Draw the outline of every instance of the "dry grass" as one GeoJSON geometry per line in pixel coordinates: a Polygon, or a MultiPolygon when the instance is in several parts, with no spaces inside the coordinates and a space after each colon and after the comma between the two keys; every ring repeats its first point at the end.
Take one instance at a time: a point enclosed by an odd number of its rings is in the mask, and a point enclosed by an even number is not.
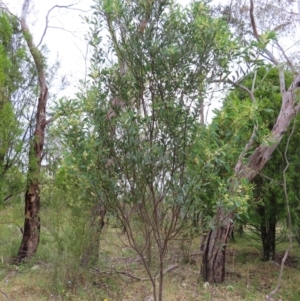
{"type": "MultiPolygon", "coordinates": [[[[29,263],[19,267],[9,265],[5,259],[20,241],[20,234],[17,227],[2,223],[0,227],[0,238],[2,242],[0,246],[0,300],[34,301],[41,300],[79,300],[138,301],[148,300],[152,293],[151,283],[147,281],[137,281],[123,274],[117,273],[120,271],[135,275],[142,278],[147,277],[140,260],[131,248],[125,245],[126,239],[118,230],[108,226],[104,231],[101,243],[101,250],[99,266],[93,271],[68,271],[72,268],[61,257],[61,261],[58,253],[50,244],[54,241],[45,230],[42,235],[40,248],[36,258],[29,263]],[[66,283],[58,279],[68,279],[68,274],[72,280],[66,283]]],[[[182,247],[179,241],[173,241],[169,248],[165,263],[166,268],[175,264],[180,266],[165,275],[164,301],[182,301],[211,300],[216,301],[265,300],[265,296],[273,289],[276,283],[279,270],[278,264],[271,262],[261,262],[260,253],[246,237],[237,237],[237,243],[230,242],[227,250],[226,283],[217,286],[205,285],[199,278],[199,271],[201,263],[201,255],[199,251],[199,238],[194,239],[192,243],[182,247]],[[186,259],[190,253],[190,260],[186,259]]],[[[295,243],[294,248],[286,266],[281,290],[275,300],[294,301],[300,300],[299,246],[295,243]]],[[[278,246],[277,262],[283,257],[284,244],[278,246]]],[[[5,217],[9,216],[8,212],[5,212],[5,217]]],[[[2,211],[0,218],[4,216],[2,211]]]]}

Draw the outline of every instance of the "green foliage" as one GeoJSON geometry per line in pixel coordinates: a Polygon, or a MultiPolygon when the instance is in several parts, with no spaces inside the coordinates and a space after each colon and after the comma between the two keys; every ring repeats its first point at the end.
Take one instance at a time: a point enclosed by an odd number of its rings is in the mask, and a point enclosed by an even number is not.
{"type": "MultiPolygon", "coordinates": [[[[117,201],[120,195],[132,202],[132,196],[124,194],[125,185],[136,186],[137,191],[145,191],[145,186],[156,182],[156,190],[159,186],[157,179],[161,172],[172,175],[166,187],[174,189],[180,180],[182,185],[192,184],[184,190],[190,194],[193,185],[180,167],[188,162],[190,147],[196,139],[195,134],[200,125],[196,123],[197,113],[196,108],[200,106],[199,94],[205,93],[210,82],[219,76],[228,67],[230,55],[229,50],[233,53],[236,49],[235,43],[230,39],[230,32],[223,21],[211,18],[208,6],[203,2],[193,3],[187,10],[169,1],[157,2],[135,1],[130,5],[117,1],[104,1],[95,10],[91,24],[96,26],[91,34],[91,43],[95,48],[90,75],[93,85],[88,92],[81,93],[78,100],[71,103],[74,113],[62,122],[61,126],[66,135],[66,143],[71,149],[72,153],[66,161],[71,171],[79,177],[85,191],[90,190],[107,204],[117,201]],[[95,42],[100,40],[101,24],[107,19],[111,33],[110,49],[119,59],[119,63],[107,68],[102,67],[105,58],[99,56],[105,51],[95,42]],[[113,31],[114,22],[127,28],[118,41],[113,31]],[[146,14],[147,22],[144,32],[139,31],[137,20],[142,21],[146,14]],[[109,101],[120,101],[120,105],[111,106],[109,101]],[[122,73],[122,63],[130,72],[122,73]],[[117,184],[119,180],[127,182],[122,185],[117,184]]],[[[166,194],[166,198],[186,200],[187,196],[177,190],[176,197],[166,194]]],[[[136,201],[142,196],[135,195],[136,201]]]]}
{"type": "Polygon", "coordinates": [[[16,114],[19,114],[17,107],[22,107],[22,103],[14,103],[14,96],[22,85],[26,83],[26,74],[22,74],[22,67],[26,60],[25,51],[21,41],[22,37],[19,30],[17,21],[12,17],[0,11],[0,101],[0,188],[0,206],[3,206],[3,201],[20,192],[24,184],[24,180],[19,169],[16,165],[19,155],[23,148],[23,144],[21,139],[22,129],[22,125],[16,114]]]}

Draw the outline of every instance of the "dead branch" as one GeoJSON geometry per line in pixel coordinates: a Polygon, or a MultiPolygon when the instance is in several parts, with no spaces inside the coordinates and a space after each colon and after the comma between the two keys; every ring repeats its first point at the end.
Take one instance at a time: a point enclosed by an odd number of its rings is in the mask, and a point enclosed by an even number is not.
{"type": "Polygon", "coordinates": [[[19,20],[19,18],[11,12],[5,3],[1,0],[0,1],[0,8],[4,10],[9,14],[14,17],[18,20],[19,20]]]}
{"type": "Polygon", "coordinates": [[[292,63],[288,57],[287,56],[285,51],[282,47],[278,42],[275,43],[276,45],[282,53],[283,57],[286,59],[287,63],[293,72],[294,70],[295,72],[295,69],[292,63]]]}
{"type": "Polygon", "coordinates": [[[1,290],[0,289],[0,293],[8,300],[10,300],[14,301],[15,299],[10,298],[8,295],[1,290]]]}
{"type": "MultiPolygon", "coordinates": [[[[266,54],[268,58],[274,65],[278,67],[279,73],[280,90],[282,94],[286,92],[285,81],[284,71],[283,66],[281,66],[279,62],[273,54],[273,53],[266,48],[263,49],[263,50],[265,54],[266,54]]],[[[253,33],[255,37],[258,42],[261,42],[261,38],[259,34],[258,33],[256,24],[254,16],[254,5],[253,0],[250,0],[250,17],[253,33]]]]}
{"type": "MultiPolygon", "coordinates": [[[[49,16],[52,11],[57,8],[60,8],[74,10],[84,12],[88,12],[89,10],[88,11],[84,11],[84,10],[77,8],[72,7],[76,5],[80,2],[77,2],[72,4],[63,6],[61,5],[56,5],[49,9],[46,16],[46,24],[44,30],[44,31],[41,38],[39,43],[37,45],[38,48],[41,44],[45,36],[48,29],[49,28],[57,28],[65,30],[65,29],[59,27],[49,26],[49,16]]],[[[66,30],[66,31],[71,32],[71,31],[66,30]]]]}
{"type": "MultiPolygon", "coordinates": [[[[254,36],[258,42],[261,42],[261,38],[259,34],[258,33],[256,24],[254,16],[254,5],[253,0],[250,0],[250,16],[251,24],[254,36]]],[[[268,57],[270,61],[274,63],[277,67],[279,64],[279,62],[273,54],[269,50],[265,48],[264,50],[263,50],[268,57]]]]}
{"type": "MultiPolygon", "coordinates": [[[[133,275],[127,272],[122,271],[118,271],[117,273],[125,275],[139,281],[148,281],[151,279],[149,278],[141,278],[133,275]]],[[[178,268],[179,267],[176,263],[176,265],[174,265],[168,268],[163,271],[163,275],[164,275],[169,272],[173,270],[178,268]]],[[[154,279],[159,278],[158,274],[157,276],[154,277],[154,279]]]]}
{"type": "MultiPolygon", "coordinates": [[[[119,274],[121,274],[129,277],[135,280],[140,281],[149,281],[152,279],[148,278],[141,278],[130,273],[125,271],[119,271],[115,270],[114,273],[119,274]]],[[[176,263],[176,265],[171,266],[163,271],[163,275],[165,275],[167,273],[172,271],[173,270],[178,268],[179,267],[176,263]]],[[[108,275],[113,274],[112,272],[108,272],[102,271],[97,268],[92,267],[91,269],[99,273],[110,274],[108,275]]],[[[160,277],[158,276],[157,276],[153,278],[155,279],[160,277]]]]}

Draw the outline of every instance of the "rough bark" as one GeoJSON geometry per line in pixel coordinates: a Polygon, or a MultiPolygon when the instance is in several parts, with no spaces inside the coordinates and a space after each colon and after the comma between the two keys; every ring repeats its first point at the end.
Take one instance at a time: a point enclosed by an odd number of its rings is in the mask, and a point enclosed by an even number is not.
{"type": "Polygon", "coordinates": [[[216,230],[210,230],[207,236],[205,246],[204,244],[203,253],[201,271],[202,276],[204,281],[211,283],[220,283],[224,281],[225,277],[225,265],[226,247],[226,243],[231,230],[232,224],[231,215],[224,216],[224,211],[219,207],[217,215],[216,221],[220,221],[220,225],[215,225],[216,230]],[[222,219],[225,217],[226,221],[222,219]]]}
{"type": "Polygon", "coordinates": [[[34,44],[31,34],[26,22],[30,1],[31,0],[25,0],[23,4],[21,18],[20,22],[22,31],[28,47],[34,61],[38,76],[40,92],[38,100],[35,130],[30,144],[29,157],[28,163],[29,162],[27,178],[27,185],[25,195],[25,219],[24,224],[23,237],[15,263],[19,263],[23,260],[32,256],[36,251],[38,247],[40,234],[40,220],[39,216],[40,204],[40,195],[39,178],[44,145],[46,121],[46,109],[48,97],[48,88],[46,82],[46,78],[42,54],[34,44]]]}

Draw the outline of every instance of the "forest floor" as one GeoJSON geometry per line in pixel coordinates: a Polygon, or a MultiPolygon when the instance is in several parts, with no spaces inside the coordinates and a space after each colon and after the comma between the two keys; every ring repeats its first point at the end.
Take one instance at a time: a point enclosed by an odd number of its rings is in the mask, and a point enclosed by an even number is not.
{"type": "MultiPolygon", "coordinates": [[[[0,300],[11,301],[66,300],[133,301],[142,301],[151,300],[152,290],[150,281],[140,281],[133,279],[130,275],[142,278],[147,277],[140,259],[132,249],[126,245],[126,238],[119,229],[109,226],[105,226],[100,243],[100,258],[98,266],[87,271],[83,271],[74,260],[74,253],[68,253],[62,248],[54,247],[52,234],[46,228],[42,229],[40,246],[36,256],[28,262],[20,266],[9,264],[8,255],[15,253],[21,240],[20,229],[13,223],[7,223],[7,213],[0,212],[0,219],[6,222],[0,223],[0,300]]],[[[259,247],[259,243],[246,234],[240,237],[237,235],[236,242],[229,241],[227,250],[226,281],[221,285],[207,285],[198,277],[201,264],[201,254],[199,250],[200,237],[196,237],[193,241],[171,241],[165,261],[165,268],[177,266],[165,275],[163,301],[170,301],[215,300],[213,301],[266,300],[266,295],[275,288],[279,273],[281,259],[287,246],[286,241],[277,246],[276,261],[261,262],[261,251],[259,247]]],[[[300,301],[300,246],[295,242],[291,253],[287,260],[280,291],[275,295],[274,300],[291,301],[300,301]]],[[[44,215],[45,222],[48,220],[44,215]]]]}

